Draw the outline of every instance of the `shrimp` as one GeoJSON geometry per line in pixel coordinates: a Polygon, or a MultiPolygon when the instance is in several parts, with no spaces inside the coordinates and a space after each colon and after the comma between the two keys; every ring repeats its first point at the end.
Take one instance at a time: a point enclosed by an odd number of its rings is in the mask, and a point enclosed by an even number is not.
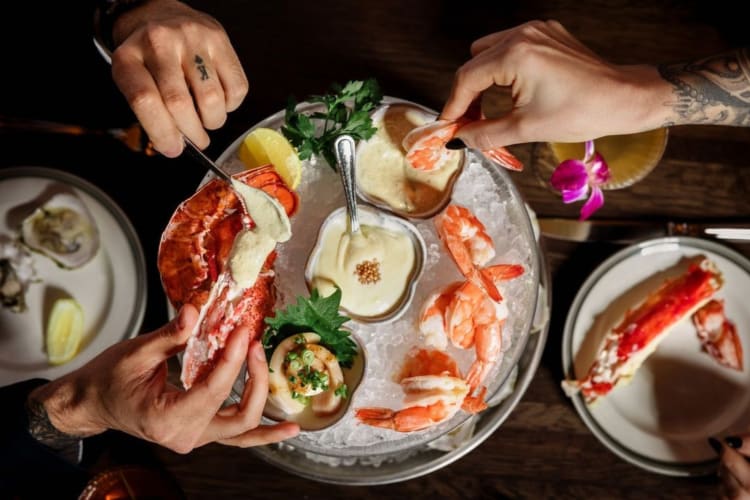
{"type": "MultiPolygon", "coordinates": [[[[466,380],[472,392],[481,385],[488,374],[500,358],[502,345],[502,330],[505,320],[500,315],[499,306],[489,300],[485,300],[479,310],[475,321],[476,325],[474,335],[474,341],[475,359],[471,366],[467,375],[466,380]]],[[[502,307],[502,311],[507,311],[506,307],[502,307]]]]}
{"type": "Polygon", "coordinates": [[[502,298],[493,281],[486,275],[479,272],[479,268],[491,260],[495,255],[494,244],[481,221],[465,207],[459,205],[451,204],[442,213],[435,217],[435,224],[439,236],[444,243],[460,271],[464,276],[481,288],[494,300],[499,302],[502,298]]]}
{"type": "Polygon", "coordinates": [[[466,379],[472,391],[477,388],[500,357],[501,350],[502,327],[507,314],[507,308],[504,304],[494,302],[479,288],[468,280],[463,286],[456,290],[453,299],[446,312],[449,338],[456,347],[467,349],[473,347],[475,352],[475,359],[470,369],[466,379]]]}
{"type": "Polygon", "coordinates": [[[455,361],[447,353],[437,350],[421,349],[410,354],[399,376],[401,387],[405,394],[404,402],[405,407],[399,410],[381,407],[358,408],[355,412],[356,418],[368,425],[394,430],[400,432],[410,432],[424,429],[449,419],[461,409],[474,413],[483,410],[486,406],[483,401],[479,401],[475,398],[467,398],[469,394],[469,386],[463,378],[455,361]]]}
{"type": "Polygon", "coordinates": [[[438,120],[433,122],[429,122],[412,130],[404,137],[402,145],[406,151],[406,160],[414,169],[429,172],[438,169],[454,152],[444,147],[455,135],[459,127],[457,122],[438,120]]]}
{"type": "MultiPolygon", "coordinates": [[[[406,157],[409,164],[415,169],[429,172],[439,168],[452,152],[445,147],[448,142],[453,139],[460,128],[474,120],[464,118],[454,121],[440,120],[429,122],[410,131],[403,139],[402,145],[407,152],[406,157]]],[[[487,150],[481,152],[492,161],[509,170],[519,171],[523,170],[523,164],[511,153],[504,146],[487,150]]]]}
{"type": "MultiPolygon", "coordinates": [[[[426,338],[426,343],[445,349],[448,339],[454,346],[464,349],[475,348],[475,359],[466,378],[472,392],[480,386],[493,366],[498,362],[501,352],[502,329],[508,314],[507,306],[502,302],[494,302],[478,287],[469,280],[462,283],[454,283],[429,298],[425,304],[420,320],[420,329],[426,338]]],[[[500,264],[481,269],[480,273],[493,280],[498,287],[501,282],[518,277],[524,273],[523,266],[515,264],[500,264]]]]}
{"type": "Polygon", "coordinates": [[[452,284],[440,291],[432,294],[425,302],[420,315],[419,326],[420,330],[425,337],[425,345],[433,347],[443,350],[447,349],[447,343],[448,337],[445,312],[448,306],[453,297],[454,293],[462,284],[460,281],[452,284]]]}

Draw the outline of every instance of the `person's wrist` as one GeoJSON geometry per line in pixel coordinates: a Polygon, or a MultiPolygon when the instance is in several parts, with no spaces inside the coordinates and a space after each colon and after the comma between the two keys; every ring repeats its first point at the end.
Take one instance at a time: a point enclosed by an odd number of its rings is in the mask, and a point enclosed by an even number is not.
{"type": "Polygon", "coordinates": [[[190,7],[179,0],[136,0],[137,4],[132,5],[132,7],[123,11],[113,20],[111,32],[113,46],[113,50],[123,42],[135,31],[149,21],[159,21],[165,19],[174,19],[181,15],[193,11],[190,7]]]}
{"type": "Polygon", "coordinates": [[[660,76],[656,67],[648,65],[621,66],[624,77],[621,96],[622,103],[617,108],[624,111],[627,117],[628,129],[622,133],[638,132],[660,128],[669,125],[670,109],[666,104],[671,97],[669,85],[660,76]]]}
{"type": "Polygon", "coordinates": [[[137,8],[142,6],[152,0],[97,0],[95,16],[95,29],[101,42],[108,50],[113,51],[120,42],[115,36],[115,27],[120,19],[129,12],[137,8]]]}
{"type": "Polygon", "coordinates": [[[78,439],[98,434],[106,430],[106,426],[101,423],[92,410],[88,402],[92,397],[89,389],[69,377],[64,377],[34,389],[27,398],[27,411],[36,421],[29,421],[30,431],[37,425],[37,435],[31,434],[36,438],[40,438],[44,432],[48,432],[52,439],[58,438],[63,441],[66,436],[72,439],[78,439]]]}

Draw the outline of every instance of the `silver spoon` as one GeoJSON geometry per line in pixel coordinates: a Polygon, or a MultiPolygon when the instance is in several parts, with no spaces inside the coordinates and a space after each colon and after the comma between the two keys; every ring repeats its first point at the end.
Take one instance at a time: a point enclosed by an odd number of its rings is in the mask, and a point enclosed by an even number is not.
{"type": "Polygon", "coordinates": [[[355,151],[355,143],[352,137],[347,135],[341,135],[334,140],[334,150],[338,165],[338,169],[340,173],[345,195],[350,234],[356,234],[360,229],[358,215],[354,165],[355,151]]]}

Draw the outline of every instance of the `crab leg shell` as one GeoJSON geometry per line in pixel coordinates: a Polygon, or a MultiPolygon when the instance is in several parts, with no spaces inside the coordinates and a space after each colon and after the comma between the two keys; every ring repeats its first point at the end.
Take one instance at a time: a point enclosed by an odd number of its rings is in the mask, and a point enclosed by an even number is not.
{"type": "Polygon", "coordinates": [[[617,384],[630,378],[637,369],[669,332],[673,326],[702,306],[723,284],[722,276],[711,261],[704,257],[697,262],[691,264],[686,272],[676,278],[667,281],[659,288],[647,296],[640,305],[626,313],[622,321],[608,333],[599,349],[597,357],[583,379],[563,382],[563,388],[569,396],[580,390],[588,404],[595,402],[597,398],[607,395],[617,384]]]}
{"type": "Polygon", "coordinates": [[[724,304],[722,300],[713,299],[701,308],[691,317],[703,349],[706,352],[720,364],[739,371],[743,371],[743,349],[734,323],[727,319],[725,315],[724,304]]]}

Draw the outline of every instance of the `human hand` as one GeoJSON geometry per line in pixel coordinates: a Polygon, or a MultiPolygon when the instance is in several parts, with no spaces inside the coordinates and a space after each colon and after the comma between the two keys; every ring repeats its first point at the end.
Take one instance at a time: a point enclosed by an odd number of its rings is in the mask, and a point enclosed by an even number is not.
{"type": "Polygon", "coordinates": [[[127,100],[156,149],[167,157],[179,156],[184,146],[182,136],[186,136],[202,149],[208,146],[209,138],[205,129],[217,129],[223,125],[229,112],[234,110],[241,104],[248,90],[248,82],[239,60],[224,29],[215,19],[176,0],[152,0],[121,15],[114,24],[113,37],[116,48],[112,55],[112,73],[114,81],[127,100]]]}
{"type": "Polygon", "coordinates": [[[737,499],[750,500],[750,463],[748,459],[750,455],[750,433],[745,435],[726,437],[723,446],[718,440],[709,440],[720,455],[721,460],[718,473],[721,479],[720,492],[720,499],[737,499]]]}
{"type": "Polygon", "coordinates": [[[275,425],[258,426],[268,392],[268,368],[262,346],[256,341],[248,348],[248,331],[240,326],[230,335],[220,360],[205,380],[184,391],[167,382],[167,359],[183,350],[198,317],[197,309],[187,304],[172,322],[156,331],[112,346],[81,368],[32,392],[30,397],[42,403],[53,426],[63,433],[79,436],[90,436],[108,429],[115,429],[162,445],[179,453],[186,453],[209,442],[215,442],[242,447],[255,446],[279,441],[296,435],[299,430],[298,424],[284,422],[275,425]],[[250,377],[239,403],[221,409],[246,358],[250,377]]]}
{"type": "Polygon", "coordinates": [[[457,71],[450,95],[440,117],[451,121],[460,118],[486,89],[496,85],[511,87],[513,109],[502,117],[473,122],[461,128],[457,134],[468,146],[483,150],[514,144],[538,141],[578,142],[608,135],[630,133],[657,128],[663,125],[669,110],[662,104],[670,99],[670,85],[660,78],[656,68],[648,66],[617,66],[602,59],[581,43],[556,21],[533,21],[517,27],[486,36],[474,42],[471,47],[472,58],[457,71]]]}

